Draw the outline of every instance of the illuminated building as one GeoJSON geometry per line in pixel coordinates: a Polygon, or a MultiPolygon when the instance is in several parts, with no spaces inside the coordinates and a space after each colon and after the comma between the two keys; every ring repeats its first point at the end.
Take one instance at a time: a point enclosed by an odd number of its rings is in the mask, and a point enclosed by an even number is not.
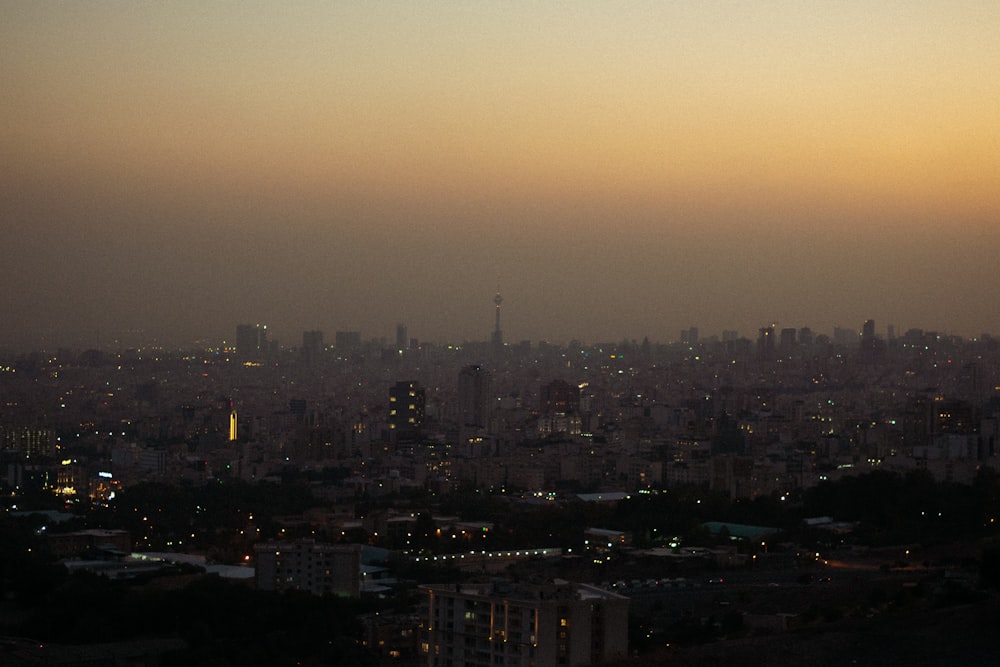
{"type": "Polygon", "coordinates": [[[0,450],[12,451],[22,455],[25,459],[50,457],[56,454],[56,438],[54,430],[47,428],[41,428],[25,426],[0,426],[0,450]]]}
{"type": "Polygon", "coordinates": [[[602,558],[610,559],[612,553],[616,551],[630,540],[625,532],[620,531],[591,527],[584,530],[585,544],[585,551],[602,558]]]}
{"type": "Polygon", "coordinates": [[[112,473],[104,471],[99,471],[97,475],[89,480],[89,485],[88,494],[91,499],[101,504],[106,504],[115,498],[117,493],[121,491],[121,484],[120,480],[115,479],[112,473]]]}
{"type": "Polygon", "coordinates": [[[493,665],[547,667],[561,665],[595,665],[623,659],[627,656],[627,636],[628,598],[593,586],[577,584],[528,585],[498,581],[488,584],[420,585],[425,593],[421,647],[429,667],[448,666],[488,667],[493,665]]]}
{"type": "Polygon", "coordinates": [[[229,441],[234,443],[238,438],[238,417],[237,412],[234,407],[230,412],[229,421],[229,441]]]}
{"type": "Polygon", "coordinates": [[[389,407],[388,422],[391,429],[415,429],[420,427],[423,422],[425,414],[425,391],[417,382],[397,382],[389,391],[389,407]]]}
{"type": "Polygon", "coordinates": [[[579,435],[582,430],[582,420],[580,416],[572,413],[553,412],[539,417],[537,424],[537,434],[542,437],[555,433],[565,433],[573,435],[579,435]]]}
{"type": "Polygon", "coordinates": [[[288,542],[275,542],[255,545],[256,565],[255,575],[258,589],[266,591],[282,591],[299,590],[320,596],[329,594],[341,596],[358,597],[360,593],[361,569],[361,544],[321,544],[309,538],[288,542]]]}
{"type": "Polygon", "coordinates": [[[46,533],[46,542],[52,555],[57,558],[62,558],[100,551],[127,555],[132,551],[132,544],[130,535],[127,531],[118,529],[89,529],[80,531],[61,533],[46,533]]]}
{"type": "Polygon", "coordinates": [[[542,414],[547,414],[555,412],[562,413],[573,413],[578,410],[580,397],[580,387],[557,379],[541,387],[539,399],[539,409],[542,414]]]}

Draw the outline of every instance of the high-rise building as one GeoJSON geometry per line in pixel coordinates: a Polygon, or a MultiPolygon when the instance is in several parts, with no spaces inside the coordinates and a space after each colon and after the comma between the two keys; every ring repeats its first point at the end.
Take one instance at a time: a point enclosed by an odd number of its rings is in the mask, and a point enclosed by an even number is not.
{"type": "Polygon", "coordinates": [[[530,585],[496,581],[488,584],[458,584],[424,585],[422,649],[429,667],[459,665],[488,667],[494,665],[534,667],[581,666],[607,664],[627,658],[629,598],[596,587],[582,584],[530,585]]]}
{"type": "Polygon", "coordinates": [[[314,595],[330,595],[358,597],[360,593],[361,563],[361,546],[356,544],[322,544],[310,539],[303,539],[292,542],[277,542],[257,544],[254,548],[256,559],[256,581],[258,589],[266,591],[285,591],[296,590],[308,592],[314,595]]]}
{"type": "Polygon", "coordinates": [[[236,353],[238,357],[246,361],[262,360],[268,349],[267,334],[267,325],[258,324],[254,325],[244,324],[238,325],[236,329],[236,353]]]}
{"type": "Polygon", "coordinates": [[[812,330],[808,327],[801,327],[798,332],[798,341],[800,346],[807,348],[811,348],[815,340],[812,330]]]}
{"type": "Polygon", "coordinates": [[[361,348],[361,334],[357,331],[337,331],[335,334],[335,342],[334,346],[338,354],[348,351],[355,351],[361,348]]]}
{"type": "Polygon", "coordinates": [[[392,430],[415,430],[422,425],[425,414],[426,391],[417,382],[398,382],[389,389],[389,405],[388,422],[392,430]]]}
{"type": "Polygon", "coordinates": [[[323,336],[323,332],[319,330],[312,330],[308,331],[304,331],[302,335],[302,346],[300,351],[303,362],[307,364],[312,364],[316,362],[320,359],[324,349],[323,336]]]}
{"type": "Polygon", "coordinates": [[[849,346],[855,344],[858,338],[857,330],[844,327],[839,327],[835,326],[833,330],[833,340],[836,345],[845,346],[849,346]]]}
{"type": "Polygon", "coordinates": [[[873,340],[875,336],[875,324],[874,320],[870,319],[866,319],[863,324],[862,333],[862,339],[873,340]]]}
{"type": "Polygon", "coordinates": [[[693,326],[683,330],[680,333],[680,342],[683,344],[687,344],[693,346],[698,344],[699,340],[699,331],[697,327],[693,326]]]}
{"type": "Polygon", "coordinates": [[[244,356],[257,349],[258,342],[257,339],[257,333],[253,325],[245,324],[241,324],[236,326],[235,341],[236,352],[238,356],[244,356]]]}
{"type": "Polygon", "coordinates": [[[757,343],[757,348],[758,356],[762,359],[772,359],[775,351],[775,325],[772,324],[766,327],[760,327],[757,343]]]}
{"type": "Polygon", "coordinates": [[[874,320],[868,319],[864,321],[860,339],[859,348],[861,355],[871,361],[877,354],[879,345],[875,333],[875,325],[874,320]]]}
{"type": "Polygon", "coordinates": [[[493,378],[491,373],[480,365],[469,365],[461,369],[458,376],[457,395],[460,424],[467,426],[475,426],[483,428],[489,426],[494,399],[493,394],[493,378]]]}
{"type": "Polygon", "coordinates": [[[396,327],[396,346],[398,350],[403,350],[407,348],[408,344],[407,329],[406,325],[402,323],[398,323],[396,327]]]}
{"type": "Polygon", "coordinates": [[[580,387],[558,379],[541,387],[539,399],[539,409],[542,414],[563,413],[574,413],[578,411],[580,398],[580,387]]]}
{"type": "Polygon", "coordinates": [[[781,328],[780,335],[779,348],[782,353],[786,355],[791,354],[797,348],[797,332],[795,328],[781,328]]]}
{"type": "Polygon", "coordinates": [[[27,459],[38,457],[48,457],[55,455],[57,438],[54,430],[47,428],[41,428],[26,426],[0,425],[0,451],[4,450],[16,452],[22,455],[27,459]]]}
{"type": "Polygon", "coordinates": [[[500,311],[503,300],[498,288],[497,292],[494,298],[495,308],[495,328],[492,335],[492,341],[495,351],[499,351],[503,346],[503,337],[500,320],[500,311]]]}

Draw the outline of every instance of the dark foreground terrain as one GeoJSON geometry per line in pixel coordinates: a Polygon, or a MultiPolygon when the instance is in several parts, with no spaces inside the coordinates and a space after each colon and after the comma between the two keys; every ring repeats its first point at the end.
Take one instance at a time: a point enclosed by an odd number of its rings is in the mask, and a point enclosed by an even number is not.
{"type": "Polygon", "coordinates": [[[773,635],[731,640],[700,646],[664,650],[632,664],[656,664],[665,663],[695,667],[724,664],[729,666],[766,667],[790,665],[834,666],[845,665],[873,666],[888,665],[958,667],[993,666],[1000,664],[1000,644],[997,640],[1000,626],[1000,602],[995,597],[983,601],[944,608],[907,610],[870,618],[850,619],[773,635]]]}

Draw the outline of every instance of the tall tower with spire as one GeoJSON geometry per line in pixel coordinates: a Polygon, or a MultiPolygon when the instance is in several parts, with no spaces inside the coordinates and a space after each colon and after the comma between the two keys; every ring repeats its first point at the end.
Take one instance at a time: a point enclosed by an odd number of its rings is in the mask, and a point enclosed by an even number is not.
{"type": "Polygon", "coordinates": [[[500,321],[500,316],[501,306],[503,299],[500,293],[498,284],[497,292],[494,298],[495,308],[495,328],[492,335],[492,344],[496,350],[500,350],[503,346],[503,336],[500,321]]]}

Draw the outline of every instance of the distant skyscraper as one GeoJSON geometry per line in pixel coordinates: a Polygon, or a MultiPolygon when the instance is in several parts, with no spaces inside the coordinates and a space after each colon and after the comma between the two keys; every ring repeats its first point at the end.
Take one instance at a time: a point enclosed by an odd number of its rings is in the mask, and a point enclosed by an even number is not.
{"type": "Polygon", "coordinates": [[[361,345],[361,334],[357,331],[337,331],[335,334],[335,348],[338,353],[342,353],[346,351],[352,351],[360,349],[361,345]]]}
{"type": "Polygon", "coordinates": [[[302,335],[302,342],[301,355],[304,362],[308,364],[312,364],[319,360],[324,348],[323,341],[323,332],[318,330],[304,331],[302,335]]]}
{"type": "Polygon", "coordinates": [[[396,329],[396,345],[397,349],[402,350],[408,348],[407,326],[403,323],[398,323],[396,329]]]}
{"type": "Polygon", "coordinates": [[[866,319],[864,322],[862,332],[862,337],[864,340],[873,341],[875,337],[875,324],[874,320],[870,319],[866,319]]]}
{"type": "Polygon", "coordinates": [[[253,325],[245,324],[241,324],[236,326],[235,345],[237,355],[242,356],[246,355],[251,349],[256,349],[257,343],[255,330],[253,325]]]}
{"type": "Polygon", "coordinates": [[[800,346],[808,348],[812,346],[814,342],[814,335],[812,331],[809,327],[801,327],[798,332],[798,341],[800,346]]]}
{"type": "Polygon", "coordinates": [[[458,380],[457,395],[460,421],[463,425],[469,426],[488,427],[492,415],[493,399],[493,379],[491,373],[479,365],[471,365],[462,368],[459,373],[458,380]]]}
{"type": "Polygon", "coordinates": [[[857,331],[855,330],[844,327],[837,327],[835,326],[833,330],[833,338],[836,345],[848,346],[856,343],[858,336],[857,331]]]}
{"type": "Polygon", "coordinates": [[[862,355],[871,358],[876,354],[878,345],[875,334],[875,325],[874,320],[868,319],[864,321],[860,341],[860,351],[862,355]]]}
{"type": "Polygon", "coordinates": [[[254,325],[242,324],[237,326],[236,333],[236,353],[242,360],[260,360],[264,355],[267,349],[267,325],[258,324],[254,325]]]}
{"type": "Polygon", "coordinates": [[[768,359],[773,358],[775,350],[775,325],[771,325],[760,328],[757,344],[757,348],[758,356],[763,359],[768,359]]]}
{"type": "Polygon", "coordinates": [[[795,349],[797,345],[796,340],[796,336],[797,332],[795,328],[782,328],[780,334],[779,348],[782,354],[791,354],[795,349]]]}
{"type": "Polygon", "coordinates": [[[699,336],[698,328],[693,326],[683,330],[680,333],[680,342],[683,344],[688,344],[693,346],[698,344],[699,336]]]}
{"type": "Polygon", "coordinates": [[[495,328],[492,337],[492,342],[495,349],[499,350],[503,345],[503,337],[500,320],[500,310],[503,299],[499,291],[499,285],[497,292],[494,298],[495,308],[495,328]]]}

